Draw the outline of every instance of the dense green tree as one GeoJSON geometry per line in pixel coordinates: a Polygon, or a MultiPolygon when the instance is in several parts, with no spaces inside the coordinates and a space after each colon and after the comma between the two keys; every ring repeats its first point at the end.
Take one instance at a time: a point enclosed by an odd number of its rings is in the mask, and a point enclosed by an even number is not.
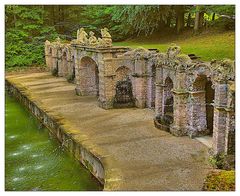
{"type": "Polygon", "coordinates": [[[44,41],[47,39],[51,41],[58,36],[64,39],[69,40],[76,38],[77,29],[83,26],[88,33],[91,30],[95,32],[96,36],[100,36],[100,28],[107,27],[112,35],[113,41],[117,41],[126,39],[140,35],[143,36],[148,36],[153,33],[166,32],[174,32],[180,34],[187,27],[188,29],[193,28],[195,32],[199,33],[206,26],[218,26],[227,29],[234,27],[235,6],[233,5],[178,5],[78,5],[80,6],[72,5],[5,5],[5,20],[6,31],[5,35],[6,45],[6,63],[7,67],[20,66],[44,63],[44,41]]]}
{"type": "Polygon", "coordinates": [[[44,41],[47,39],[52,39],[56,37],[55,29],[53,27],[43,26],[44,14],[44,10],[42,6],[26,6],[8,5],[4,8],[6,8],[6,19],[5,23],[6,31],[5,37],[6,43],[6,66],[9,67],[18,66],[22,66],[36,64],[44,64],[44,41]]]}

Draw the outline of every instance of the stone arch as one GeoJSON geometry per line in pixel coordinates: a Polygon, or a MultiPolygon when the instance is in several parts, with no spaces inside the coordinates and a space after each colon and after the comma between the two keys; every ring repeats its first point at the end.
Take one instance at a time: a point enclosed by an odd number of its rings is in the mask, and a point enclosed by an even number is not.
{"type": "Polygon", "coordinates": [[[126,66],[121,66],[117,68],[115,72],[116,76],[115,81],[116,79],[116,83],[118,81],[122,81],[126,79],[127,79],[128,76],[131,80],[131,70],[126,66]]]}
{"type": "Polygon", "coordinates": [[[121,66],[119,67],[118,67],[115,73],[116,73],[115,82],[115,93],[113,107],[117,108],[128,107],[132,107],[135,105],[134,102],[133,94],[131,70],[126,66],[121,66]]]}
{"type": "Polygon", "coordinates": [[[86,56],[82,57],[78,66],[79,82],[79,86],[81,93],[81,95],[93,95],[98,96],[99,94],[99,71],[97,63],[90,57],[86,56]]]}
{"type": "Polygon", "coordinates": [[[214,86],[215,82],[213,79],[213,72],[211,68],[210,64],[204,63],[200,63],[202,64],[198,64],[193,67],[189,70],[188,71],[188,77],[189,81],[188,83],[188,87],[190,91],[193,89],[193,86],[192,86],[199,76],[207,76],[205,77],[209,79],[207,80],[211,80],[211,81],[214,86]]]}
{"type": "Polygon", "coordinates": [[[214,109],[213,105],[215,93],[215,91],[213,88],[213,84],[211,79],[207,75],[201,74],[196,77],[191,86],[192,87],[190,93],[190,114],[189,123],[191,127],[192,133],[194,135],[212,135],[213,131],[214,109]]]}
{"type": "Polygon", "coordinates": [[[175,86],[174,73],[170,71],[168,72],[164,74],[163,73],[163,77],[162,79],[164,86],[167,80],[167,82],[171,81],[173,85],[174,86],[175,86]]]}

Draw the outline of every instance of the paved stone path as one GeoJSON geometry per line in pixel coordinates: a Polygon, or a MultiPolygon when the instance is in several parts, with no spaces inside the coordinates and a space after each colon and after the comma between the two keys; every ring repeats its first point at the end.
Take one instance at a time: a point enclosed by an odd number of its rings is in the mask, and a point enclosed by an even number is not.
{"type": "MultiPolygon", "coordinates": [[[[110,171],[117,171],[113,179],[108,179],[108,186],[104,189],[119,190],[201,190],[205,176],[211,169],[208,163],[207,147],[206,147],[198,141],[187,137],[175,137],[168,133],[155,128],[153,122],[153,111],[149,109],[139,109],[135,108],[129,109],[117,109],[105,110],[98,107],[95,97],[83,97],[75,95],[75,85],[69,83],[63,78],[52,77],[49,73],[44,72],[42,73],[36,73],[12,75],[8,76],[11,80],[24,86],[31,92],[34,98],[42,103],[47,108],[60,114],[64,119],[70,123],[72,129],[79,134],[79,142],[86,142],[92,146],[92,149],[97,151],[101,156],[113,161],[112,168],[106,168],[110,171]]],[[[74,137],[77,139],[78,135],[74,137]]]]}

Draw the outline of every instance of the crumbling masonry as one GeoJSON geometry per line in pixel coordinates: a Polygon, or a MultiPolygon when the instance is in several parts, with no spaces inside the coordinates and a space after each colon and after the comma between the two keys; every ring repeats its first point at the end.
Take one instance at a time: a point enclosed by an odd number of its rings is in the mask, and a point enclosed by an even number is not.
{"type": "Polygon", "coordinates": [[[76,84],[76,94],[83,96],[97,96],[99,106],[105,109],[124,107],[150,108],[155,110],[154,125],[160,129],[168,131],[174,135],[179,136],[188,135],[192,137],[204,135],[212,135],[213,139],[213,150],[214,154],[222,153],[227,154],[235,154],[235,65],[234,61],[228,60],[204,62],[197,60],[192,60],[188,55],[182,54],[179,46],[173,45],[169,47],[166,53],[161,53],[154,49],[147,50],[143,48],[131,49],[127,47],[113,47],[111,37],[106,28],[101,30],[102,38],[96,38],[91,31],[89,39],[87,34],[82,28],[78,32],[77,40],[74,40],[69,43],[62,43],[59,38],[53,42],[45,41],[45,49],[46,63],[52,73],[58,76],[65,77],[76,84]]]}

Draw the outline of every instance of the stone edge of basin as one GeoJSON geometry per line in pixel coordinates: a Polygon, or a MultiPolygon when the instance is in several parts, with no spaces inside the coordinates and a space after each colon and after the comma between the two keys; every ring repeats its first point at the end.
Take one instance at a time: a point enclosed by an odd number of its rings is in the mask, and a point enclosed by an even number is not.
{"type": "Polygon", "coordinates": [[[5,76],[5,91],[12,95],[22,104],[48,129],[50,134],[57,138],[60,143],[79,161],[83,164],[101,184],[105,188],[102,190],[119,190],[119,186],[121,182],[121,171],[116,166],[116,162],[112,156],[105,153],[100,148],[95,145],[85,137],[85,135],[78,130],[72,130],[69,122],[60,115],[55,112],[50,110],[44,106],[44,104],[37,100],[31,92],[27,88],[27,87],[18,82],[14,80],[14,77],[9,78],[5,76]]]}

